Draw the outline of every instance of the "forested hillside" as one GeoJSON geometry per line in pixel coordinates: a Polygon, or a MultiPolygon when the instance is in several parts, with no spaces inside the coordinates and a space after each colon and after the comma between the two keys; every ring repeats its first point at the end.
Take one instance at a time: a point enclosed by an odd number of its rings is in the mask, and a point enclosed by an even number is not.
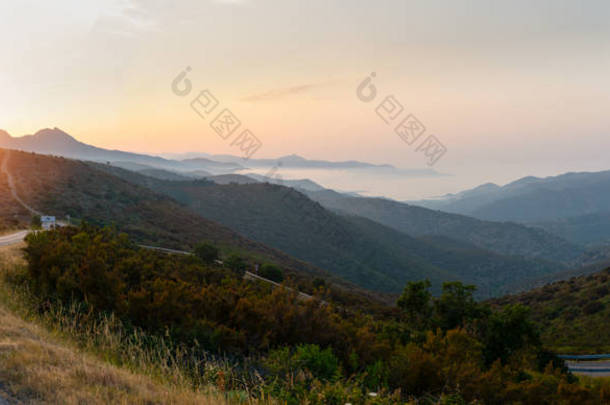
{"type": "Polygon", "coordinates": [[[434,291],[439,293],[442,282],[448,280],[462,280],[477,285],[482,298],[504,293],[503,287],[526,275],[546,275],[562,269],[561,265],[543,261],[500,255],[466,243],[443,239],[418,239],[362,217],[335,214],[294,189],[265,183],[219,185],[205,180],[184,182],[162,181],[112,167],[97,165],[102,169],[133,182],[166,194],[187,205],[203,216],[223,224],[253,239],[274,247],[303,260],[314,264],[365,288],[397,293],[405,281],[428,278],[432,281],[434,291]]]}
{"type": "Polygon", "coordinates": [[[585,245],[610,245],[610,211],[560,219],[553,221],[535,223],[534,225],[538,226],[548,232],[559,236],[574,243],[585,245]]]}
{"type": "Polygon", "coordinates": [[[610,345],[608,341],[610,334],[610,267],[605,270],[591,275],[575,277],[568,280],[555,282],[525,293],[505,297],[491,301],[494,305],[505,306],[519,303],[531,307],[533,319],[541,325],[543,343],[558,353],[610,353],[610,345]]]}
{"type": "MultiPolygon", "coordinates": [[[[293,258],[282,252],[251,240],[228,228],[198,215],[167,196],[160,194],[97,169],[83,162],[28,153],[12,151],[8,167],[15,180],[19,196],[33,207],[47,214],[63,218],[68,214],[74,219],[83,220],[93,224],[112,224],[132,237],[140,243],[156,246],[189,250],[201,241],[210,241],[229,253],[233,252],[249,259],[250,263],[272,262],[283,267],[287,272],[309,284],[317,276],[338,282],[342,281],[317,267],[293,258]]],[[[347,288],[354,287],[348,283],[341,283],[347,288]]]]}
{"type": "Polygon", "coordinates": [[[481,248],[505,255],[517,255],[555,261],[569,262],[578,258],[583,249],[578,246],[542,230],[514,223],[485,221],[461,215],[442,212],[381,198],[352,197],[329,190],[315,192],[307,192],[308,196],[328,208],[367,218],[413,236],[442,236],[470,243],[481,248]]]}

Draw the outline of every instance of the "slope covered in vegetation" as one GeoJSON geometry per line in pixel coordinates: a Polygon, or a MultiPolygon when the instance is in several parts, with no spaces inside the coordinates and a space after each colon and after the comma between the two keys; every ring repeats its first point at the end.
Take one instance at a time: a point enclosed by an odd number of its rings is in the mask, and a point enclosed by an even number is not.
{"type": "MultiPolygon", "coordinates": [[[[566,374],[561,362],[549,355],[539,343],[537,332],[524,307],[516,305],[495,312],[473,300],[473,288],[457,282],[444,284],[441,297],[431,298],[426,281],[407,284],[396,309],[388,309],[384,315],[369,315],[349,306],[338,306],[331,300],[298,300],[293,292],[245,281],[234,269],[209,265],[195,257],[165,255],[140,249],[125,237],[110,230],[84,226],[79,229],[69,228],[28,236],[26,249],[27,271],[10,276],[13,283],[27,285],[40,301],[43,312],[68,302],[81,306],[84,314],[113,314],[128,328],[141,328],[146,334],[168,336],[175,345],[184,344],[193,349],[193,355],[180,361],[195,383],[207,369],[200,361],[220,352],[231,354],[235,362],[217,382],[222,390],[240,390],[255,396],[268,395],[290,404],[305,403],[342,404],[346,402],[386,404],[417,400],[446,403],[480,402],[485,403],[558,403],[563,401],[595,404],[610,399],[610,386],[581,383],[566,374]]],[[[323,287],[317,294],[324,296],[323,287]]]]}
{"type": "Polygon", "coordinates": [[[144,244],[188,249],[201,240],[209,240],[227,250],[233,249],[256,256],[253,262],[271,261],[297,274],[306,274],[330,278],[320,268],[367,289],[397,293],[406,281],[427,278],[432,279],[434,291],[439,292],[442,281],[459,279],[479,286],[479,296],[487,297],[500,294],[507,282],[526,274],[543,276],[558,270],[552,263],[504,256],[471,246],[455,249],[455,243],[438,240],[421,240],[363,218],[337,215],[290,188],[270,184],[220,185],[206,181],[175,182],[158,180],[114,167],[12,151],[8,166],[15,179],[19,195],[31,205],[49,214],[84,219],[97,224],[114,224],[144,244]],[[295,260],[280,252],[285,252],[303,261],[295,260]],[[177,201],[189,206],[191,211],[180,205],[177,201]],[[241,233],[250,239],[244,238],[230,229],[241,233]]]}
{"type": "Polygon", "coordinates": [[[542,341],[557,353],[610,353],[610,284],[610,268],[592,275],[576,277],[563,281],[559,281],[521,294],[504,297],[491,302],[495,305],[502,306],[519,303],[531,307],[533,319],[542,326],[542,341]]]}
{"type": "Polygon", "coordinates": [[[535,225],[574,243],[585,245],[610,245],[610,212],[599,212],[580,216],[563,218],[552,221],[536,223],[535,225]]]}
{"type": "Polygon", "coordinates": [[[190,250],[200,241],[211,241],[228,254],[235,253],[249,259],[249,264],[271,262],[280,266],[293,277],[303,282],[303,288],[311,288],[314,277],[321,277],[340,285],[345,289],[354,289],[352,285],[327,273],[320,268],[296,259],[280,251],[249,239],[226,227],[196,214],[171,198],[97,169],[89,163],[28,153],[11,151],[8,166],[16,184],[18,195],[30,205],[48,215],[56,215],[60,220],[66,216],[100,225],[112,224],[122,231],[127,233],[139,243],[148,245],[190,250]]]}
{"type": "Polygon", "coordinates": [[[127,343],[120,338],[120,331],[110,322],[98,322],[96,327],[88,328],[77,315],[84,315],[74,307],[46,306],[47,311],[41,311],[40,301],[12,278],[17,275],[23,274],[23,244],[0,247],[0,403],[19,404],[99,404],[118,403],[141,404],[236,404],[210,385],[194,390],[177,368],[173,368],[156,361],[152,351],[147,351],[142,347],[123,345],[124,354],[135,361],[130,363],[118,361],[117,345],[127,343]]]}
{"type": "Polygon", "coordinates": [[[446,238],[428,239],[416,238],[363,217],[340,215],[325,208],[294,189],[272,184],[232,184],[220,185],[205,180],[184,182],[162,181],[112,167],[103,168],[127,180],[166,194],[187,205],[201,215],[218,222],[253,239],[288,253],[293,256],[316,265],[365,288],[397,293],[406,281],[428,278],[432,281],[434,291],[439,293],[442,282],[448,280],[461,280],[479,286],[479,296],[488,297],[505,293],[504,287],[519,277],[550,274],[561,269],[561,265],[539,260],[500,255],[464,242],[459,242],[446,238]]]}
{"type": "Polygon", "coordinates": [[[413,236],[441,236],[467,242],[484,249],[506,255],[516,255],[559,262],[568,262],[576,260],[582,252],[582,248],[544,231],[515,223],[486,221],[462,215],[433,210],[382,198],[374,198],[352,197],[329,190],[313,192],[306,192],[310,197],[328,208],[367,218],[413,236]]]}

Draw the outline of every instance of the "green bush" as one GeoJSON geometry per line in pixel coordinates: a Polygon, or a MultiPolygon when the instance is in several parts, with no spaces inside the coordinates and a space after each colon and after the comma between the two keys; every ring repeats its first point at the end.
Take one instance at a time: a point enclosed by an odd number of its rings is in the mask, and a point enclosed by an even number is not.
{"type": "Polygon", "coordinates": [[[294,363],[300,365],[312,373],[317,378],[324,380],[336,379],[340,377],[340,371],[339,362],[333,353],[331,348],[327,348],[322,351],[318,345],[301,345],[296,348],[293,358],[294,363]]]}
{"type": "Polygon", "coordinates": [[[206,264],[211,264],[215,262],[215,261],[219,259],[219,249],[215,246],[209,243],[204,242],[197,245],[194,250],[194,254],[206,264]]]}
{"type": "Polygon", "coordinates": [[[265,263],[260,268],[258,273],[261,277],[280,283],[284,281],[284,274],[282,270],[277,266],[273,264],[265,263]]]}
{"type": "Polygon", "coordinates": [[[33,215],[31,219],[31,225],[32,229],[41,229],[42,226],[41,217],[40,215],[33,215]]]}
{"type": "Polygon", "coordinates": [[[224,262],[225,266],[232,270],[237,274],[241,276],[246,272],[247,268],[247,264],[242,257],[234,253],[229,255],[229,256],[224,262]]]}

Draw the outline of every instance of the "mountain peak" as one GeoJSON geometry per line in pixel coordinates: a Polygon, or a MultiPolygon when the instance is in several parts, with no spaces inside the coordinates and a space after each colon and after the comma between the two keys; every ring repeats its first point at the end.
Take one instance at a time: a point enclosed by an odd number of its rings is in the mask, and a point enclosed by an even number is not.
{"type": "Polygon", "coordinates": [[[76,139],[64,131],[56,127],[52,128],[45,128],[38,131],[33,135],[36,138],[51,138],[54,140],[60,140],[78,142],[76,139]]]}
{"type": "Polygon", "coordinates": [[[532,176],[526,176],[508,184],[504,187],[509,189],[512,188],[523,186],[525,186],[533,183],[540,182],[542,179],[538,177],[532,176]]]}
{"type": "Polygon", "coordinates": [[[475,188],[476,189],[495,189],[500,188],[500,186],[496,184],[491,182],[487,182],[475,188]]]}

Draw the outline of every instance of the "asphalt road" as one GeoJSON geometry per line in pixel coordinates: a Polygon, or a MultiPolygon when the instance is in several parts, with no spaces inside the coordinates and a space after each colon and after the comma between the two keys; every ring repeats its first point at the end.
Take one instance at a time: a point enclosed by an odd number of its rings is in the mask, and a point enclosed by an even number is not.
{"type": "Polygon", "coordinates": [[[566,364],[572,373],[578,374],[582,374],[595,377],[606,377],[610,376],[610,360],[606,360],[602,361],[566,361],[566,364]]]}
{"type": "Polygon", "coordinates": [[[14,233],[2,236],[0,236],[0,246],[4,246],[16,244],[22,242],[25,237],[28,233],[27,229],[22,231],[19,231],[14,233]]]}

